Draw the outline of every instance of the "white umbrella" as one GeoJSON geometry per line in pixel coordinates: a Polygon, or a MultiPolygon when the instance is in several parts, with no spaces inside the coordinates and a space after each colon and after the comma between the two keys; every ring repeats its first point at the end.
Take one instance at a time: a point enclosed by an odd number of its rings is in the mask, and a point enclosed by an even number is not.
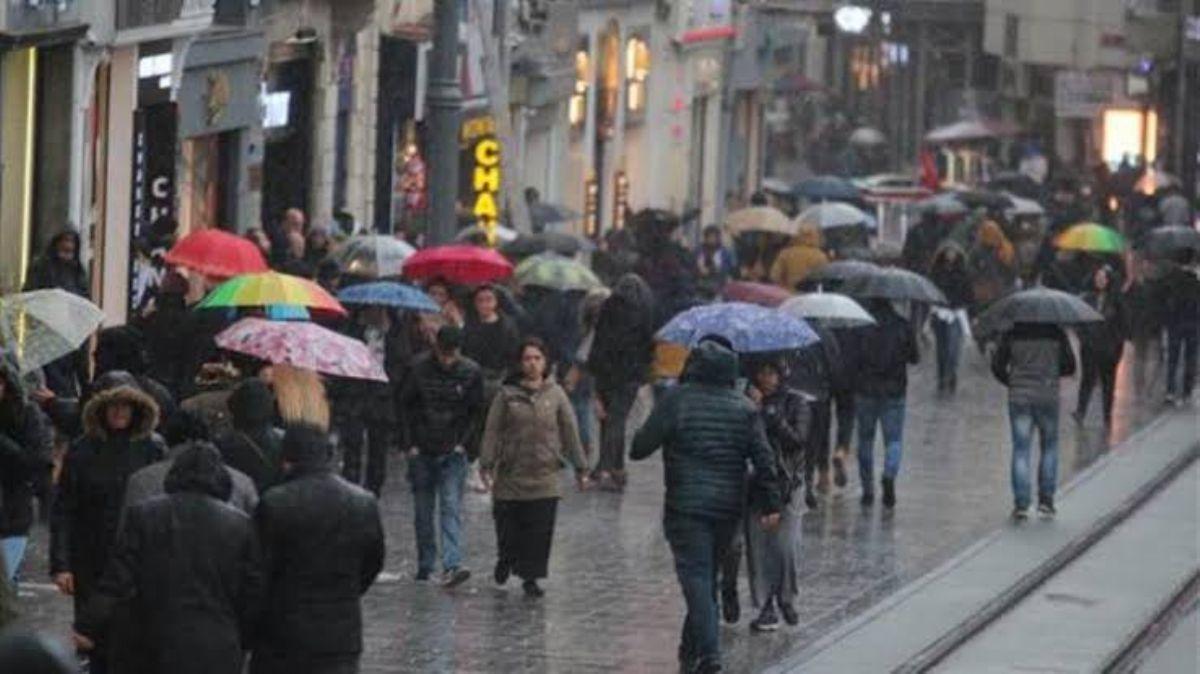
{"type": "Polygon", "coordinates": [[[726,228],[732,235],[738,235],[750,232],[761,232],[792,236],[797,235],[798,229],[783,212],[775,208],[767,206],[760,206],[742,209],[731,213],[726,217],[726,228]]]}
{"type": "Polygon", "coordinates": [[[0,297],[0,351],[11,355],[22,373],[33,371],[71,353],[80,347],[103,322],[103,312],[88,300],[60,289],[46,289],[0,297]]]}
{"type": "Polygon", "coordinates": [[[886,137],[880,130],[870,127],[860,127],[851,133],[849,137],[849,143],[853,145],[862,146],[873,146],[882,144],[886,142],[886,137]]]}
{"type": "Polygon", "coordinates": [[[836,293],[817,292],[804,294],[790,299],[779,307],[780,311],[796,317],[815,321],[828,328],[841,328],[856,327],[875,324],[875,320],[863,307],[850,297],[836,293]]]}
{"type": "Polygon", "coordinates": [[[796,229],[807,226],[827,229],[864,224],[870,222],[870,216],[860,209],[849,204],[837,202],[823,202],[809,207],[796,218],[796,229]]]}
{"type": "Polygon", "coordinates": [[[1045,214],[1045,210],[1037,201],[1021,197],[1011,193],[1006,193],[1013,203],[1013,207],[1006,209],[1006,213],[1011,217],[1041,216],[1045,214]]]}

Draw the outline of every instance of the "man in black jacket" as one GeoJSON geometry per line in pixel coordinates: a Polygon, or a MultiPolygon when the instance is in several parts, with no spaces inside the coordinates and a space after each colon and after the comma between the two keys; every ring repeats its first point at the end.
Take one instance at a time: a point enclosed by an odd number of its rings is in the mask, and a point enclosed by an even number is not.
{"type": "Polygon", "coordinates": [[[296,426],[288,429],[283,442],[285,481],[262,496],[255,516],[263,553],[269,589],[252,661],[252,674],[337,674],[357,672],[362,646],[362,620],[360,600],[383,567],[385,556],[384,534],[376,499],[368,492],[335,475],[330,464],[332,446],[327,436],[314,427],[296,426]]]}
{"type": "Polygon", "coordinates": [[[455,326],[443,326],[438,332],[434,352],[423,356],[415,363],[401,394],[401,407],[404,411],[409,457],[408,475],[414,494],[414,516],[418,550],[418,580],[427,580],[433,572],[437,549],[433,520],[434,508],[439,509],[443,571],[442,584],[447,587],[457,586],[469,578],[470,572],[462,566],[460,542],[461,523],[460,510],[467,469],[466,450],[479,434],[484,410],[483,378],[479,366],[461,355],[462,331],[455,326]]]}
{"type": "Polygon", "coordinates": [[[633,440],[630,459],[641,461],[663,447],[666,491],[664,530],[675,559],[676,571],[688,609],[679,656],[685,672],[721,672],[715,581],[717,563],[733,537],[745,504],[744,484],[748,462],[753,464],[760,522],[767,529],[779,526],[781,501],[773,452],[766,437],[763,421],[754,405],[734,388],[739,366],[734,352],[712,340],[703,340],[692,352],[678,387],[667,392],[655,406],[648,420],[633,440]]]}
{"type": "Polygon", "coordinates": [[[1167,367],[1167,404],[1185,403],[1190,400],[1195,386],[1200,349],[1200,271],[1186,265],[1195,263],[1195,253],[1188,252],[1180,255],[1163,278],[1163,297],[1167,300],[1164,313],[1168,342],[1167,367]],[[1182,373],[1178,370],[1182,362],[1182,373]]]}

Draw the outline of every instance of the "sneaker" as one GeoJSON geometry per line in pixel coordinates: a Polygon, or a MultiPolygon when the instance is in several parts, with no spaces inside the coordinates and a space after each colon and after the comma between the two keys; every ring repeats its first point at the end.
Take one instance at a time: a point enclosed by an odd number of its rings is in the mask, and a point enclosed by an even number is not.
{"type": "Polygon", "coordinates": [[[1029,516],[1029,509],[1024,507],[1016,506],[1012,512],[1012,519],[1017,522],[1022,522],[1028,520],[1029,516]]]}
{"type": "Polygon", "coordinates": [[[790,626],[795,626],[798,624],[799,620],[798,614],[793,604],[780,601],[779,605],[780,613],[785,623],[790,626]]]}
{"type": "Polygon", "coordinates": [[[459,567],[448,570],[443,573],[441,581],[442,586],[448,589],[456,587],[460,585],[470,578],[471,575],[469,570],[459,567]]]}
{"type": "Polygon", "coordinates": [[[756,632],[769,632],[779,630],[779,620],[774,609],[773,604],[767,604],[763,609],[757,618],[751,622],[750,627],[751,631],[756,632]]]}
{"type": "Polygon", "coordinates": [[[844,488],[847,484],[847,477],[843,459],[839,456],[835,456],[832,460],[834,472],[834,484],[840,488],[844,488]]]}
{"type": "Polygon", "coordinates": [[[1051,518],[1055,516],[1057,512],[1052,498],[1044,498],[1039,499],[1038,512],[1041,517],[1046,518],[1051,518]]]}
{"type": "Polygon", "coordinates": [[[511,569],[509,565],[498,559],[494,568],[493,578],[496,584],[501,586],[505,585],[511,574],[511,569]]]}
{"type": "Polygon", "coordinates": [[[727,624],[736,624],[740,619],[740,607],[738,595],[736,589],[732,591],[722,590],[721,595],[721,599],[722,617],[727,624]]]}
{"type": "Polygon", "coordinates": [[[860,504],[865,507],[869,507],[873,505],[874,501],[874,496],[873,492],[868,491],[864,491],[860,499],[860,504]]]}
{"type": "Polygon", "coordinates": [[[522,585],[524,592],[527,597],[535,599],[543,597],[545,594],[544,590],[533,580],[526,580],[522,585]]]}
{"type": "Polygon", "coordinates": [[[890,509],[894,508],[896,504],[896,500],[894,480],[889,478],[884,478],[882,481],[882,490],[883,492],[882,503],[885,508],[890,509]]]}

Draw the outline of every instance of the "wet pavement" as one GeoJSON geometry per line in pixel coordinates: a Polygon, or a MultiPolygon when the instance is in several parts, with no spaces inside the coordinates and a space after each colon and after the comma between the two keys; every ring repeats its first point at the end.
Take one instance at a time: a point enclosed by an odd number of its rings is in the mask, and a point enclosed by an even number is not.
{"type": "MultiPolygon", "coordinates": [[[[488,498],[469,493],[465,503],[466,561],[476,577],[453,592],[412,580],[415,567],[411,498],[398,460],[383,496],[389,551],[385,575],[366,597],[364,672],[674,672],[677,640],[683,611],[661,525],[661,463],[658,459],[633,466],[626,494],[568,492],[560,507],[546,598],[537,601],[525,600],[517,579],[498,589],[490,581],[495,545],[488,498]]],[[[911,372],[903,470],[897,483],[899,505],[893,515],[859,507],[856,475],[844,495],[834,495],[805,516],[799,626],[767,635],[751,635],[747,627],[752,614],[743,580],[743,622],[723,628],[723,643],[730,672],[752,672],[776,661],[928,571],[1006,521],[1011,505],[1008,478],[1009,438],[1005,391],[989,375],[984,359],[973,349],[966,349],[957,396],[938,397],[931,357],[911,372]]],[[[26,620],[35,627],[64,636],[70,619],[70,603],[45,584],[45,531],[37,531],[22,590],[26,620]]],[[[1076,380],[1065,382],[1059,481],[1066,481],[1108,450],[1096,403],[1092,416],[1082,428],[1070,420],[1076,380]]],[[[1122,368],[1112,440],[1118,441],[1155,416],[1154,405],[1137,400],[1122,368]]]]}

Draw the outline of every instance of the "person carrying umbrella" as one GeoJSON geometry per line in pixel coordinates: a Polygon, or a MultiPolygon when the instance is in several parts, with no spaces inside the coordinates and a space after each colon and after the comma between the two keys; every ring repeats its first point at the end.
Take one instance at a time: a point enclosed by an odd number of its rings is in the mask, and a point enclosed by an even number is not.
{"type": "Polygon", "coordinates": [[[954,393],[957,385],[957,373],[961,351],[963,329],[966,319],[965,313],[972,303],[971,280],[966,268],[966,259],[962,249],[955,244],[948,242],[941,246],[933,258],[930,268],[930,278],[948,299],[948,307],[934,307],[931,311],[931,321],[937,345],[938,392],[954,393]]]}
{"type": "Polygon", "coordinates": [[[821,231],[814,226],[805,226],[800,229],[790,246],[780,251],[771,267],[769,276],[772,282],[789,290],[796,290],[811,272],[820,268],[829,262],[829,258],[821,249],[821,231]]]}
{"type": "Polygon", "coordinates": [[[1091,290],[1083,294],[1083,299],[1103,316],[1103,322],[1089,324],[1079,331],[1082,374],[1079,388],[1077,405],[1073,416],[1077,423],[1083,423],[1097,378],[1101,386],[1103,419],[1106,428],[1111,426],[1116,374],[1129,331],[1128,320],[1123,297],[1117,289],[1112,287],[1111,268],[1105,267],[1094,271],[1091,290]]]}

